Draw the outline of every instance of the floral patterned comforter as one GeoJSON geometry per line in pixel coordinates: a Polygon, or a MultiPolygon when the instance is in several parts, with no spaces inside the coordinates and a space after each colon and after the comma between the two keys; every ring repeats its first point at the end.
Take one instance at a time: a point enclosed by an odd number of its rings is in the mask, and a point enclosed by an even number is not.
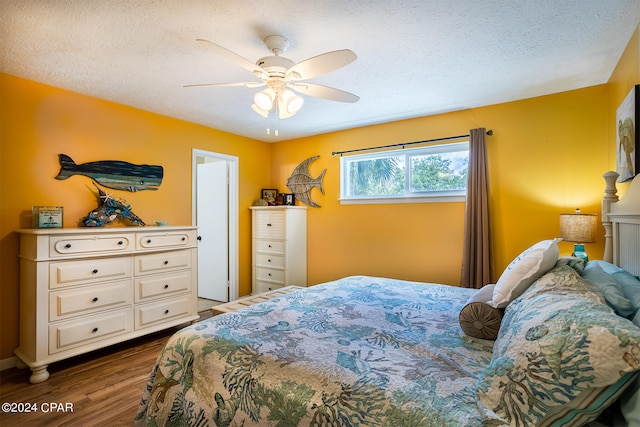
{"type": "Polygon", "coordinates": [[[454,426],[504,425],[496,415],[479,403],[476,393],[479,373],[491,362],[493,342],[465,336],[458,323],[458,313],[475,290],[373,277],[356,276],[304,289],[270,301],[211,318],[183,329],[168,340],[152,372],[135,421],[136,425],[251,426],[454,426]]]}

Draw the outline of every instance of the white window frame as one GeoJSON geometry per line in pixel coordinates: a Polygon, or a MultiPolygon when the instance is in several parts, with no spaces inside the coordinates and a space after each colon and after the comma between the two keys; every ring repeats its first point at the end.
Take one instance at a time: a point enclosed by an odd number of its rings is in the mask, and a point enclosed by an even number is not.
{"type": "Polygon", "coordinates": [[[386,204],[407,203],[462,202],[466,202],[466,188],[463,190],[443,191],[421,192],[409,193],[407,189],[404,195],[385,195],[365,197],[351,196],[347,196],[348,181],[349,175],[347,166],[347,162],[352,161],[356,158],[358,160],[364,160],[397,155],[404,156],[405,160],[406,180],[406,184],[408,188],[410,177],[410,169],[409,165],[411,157],[417,155],[428,155],[442,153],[449,153],[461,151],[469,151],[469,141],[434,145],[408,149],[389,150],[372,153],[341,157],[340,162],[340,198],[339,200],[341,204],[386,204]]]}

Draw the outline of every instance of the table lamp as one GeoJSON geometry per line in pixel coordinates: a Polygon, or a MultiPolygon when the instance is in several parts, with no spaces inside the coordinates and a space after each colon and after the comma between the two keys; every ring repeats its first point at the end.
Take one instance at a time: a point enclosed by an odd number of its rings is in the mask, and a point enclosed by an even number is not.
{"type": "Polygon", "coordinates": [[[597,221],[597,214],[581,214],[579,209],[573,214],[560,214],[560,233],[563,240],[575,243],[572,256],[578,257],[588,261],[588,257],[584,247],[584,243],[591,243],[595,242],[595,238],[597,221]]]}

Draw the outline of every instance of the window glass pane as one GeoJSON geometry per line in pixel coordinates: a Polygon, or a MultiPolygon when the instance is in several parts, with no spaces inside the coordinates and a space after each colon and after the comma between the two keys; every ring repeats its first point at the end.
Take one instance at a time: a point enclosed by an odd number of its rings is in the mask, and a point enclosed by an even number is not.
{"type": "Polygon", "coordinates": [[[424,192],[462,190],[466,189],[468,162],[468,152],[464,151],[413,156],[411,156],[411,165],[410,192],[424,192]]]}
{"type": "Polygon", "coordinates": [[[468,141],[408,149],[402,149],[377,153],[350,156],[341,158],[341,187],[340,192],[342,201],[360,201],[387,200],[391,203],[398,202],[403,203],[410,199],[421,202],[426,199],[460,201],[460,197],[464,198],[466,192],[468,164],[469,160],[468,141]]]}
{"type": "Polygon", "coordinates": [[[348,172],[349,188],[348,195],[354,197],[362,196],[399,195],[404,194],[405,184],[405,173],[404,160],[402,156],[385,156],[381,157],[364,159],[355,159],[347,161],[348,172]]]}

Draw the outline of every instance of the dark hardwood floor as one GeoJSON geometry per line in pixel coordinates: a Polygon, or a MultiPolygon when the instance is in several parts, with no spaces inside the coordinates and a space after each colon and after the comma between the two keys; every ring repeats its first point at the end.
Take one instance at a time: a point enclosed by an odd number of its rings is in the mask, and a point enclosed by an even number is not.
{"type": "MultiPolygon", "coordinates": [[[[25,426],[131,426],[150,372],[166,339],[181,327],[177,327],[136,339],[87,354],[49,365],[50,378],[43,383],[33,384],[29,383],[30,369],[22,370],[14,368],[0,372],[0,403],[21,403],[37,409],[37,412],[9,413],[0,410],[0,427],[25,426]]],[[[203,312],[200,317],[203,319],[210,316],[209,312],[203,312]]]]}

